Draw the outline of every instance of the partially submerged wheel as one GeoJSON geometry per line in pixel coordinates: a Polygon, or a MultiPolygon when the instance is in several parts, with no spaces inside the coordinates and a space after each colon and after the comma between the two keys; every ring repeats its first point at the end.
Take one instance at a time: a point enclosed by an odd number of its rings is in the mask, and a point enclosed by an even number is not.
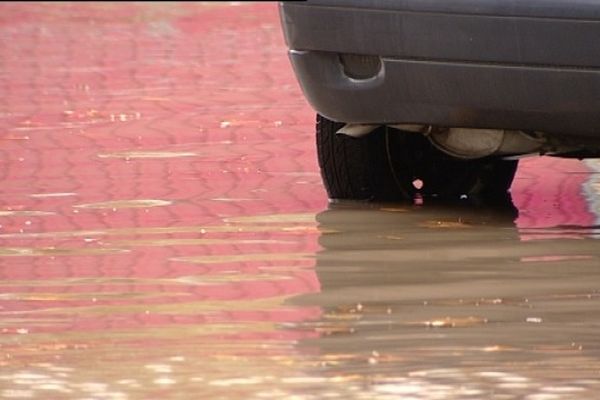
{"type": "Polygon", "coordinates": [[[479,197],[491,200],[502,198],[506,196],[516,172],[518,161],[489,157],[472,160],[464,160],[450,156],[434,147],[426,137],[420,134],[402,131],[384,126],[361,138],[356,138],[336,133],[344,124],[332,121],[317,114],[317,149],[322,178],[330,199],[371,200],[412,200],[419,192],[422,196],[452,199],[457,199],[462,196],[479,197]]]}

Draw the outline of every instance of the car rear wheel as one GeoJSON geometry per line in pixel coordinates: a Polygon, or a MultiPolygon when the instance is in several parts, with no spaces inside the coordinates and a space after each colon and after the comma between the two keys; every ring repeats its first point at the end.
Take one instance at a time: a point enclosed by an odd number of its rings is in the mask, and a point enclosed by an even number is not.
{"type": "Polygon", "coordinates": [[[518,161],[508,161],[497,158],[484,158],[473,160],[465,160],[452,157],[434,147],[425,136],[384,126],[361,138],[355,138],[335,133],[345,124],[332,121],[317,114],[317,149],[322,178],[330,199],[373,200],[413,200],[417,194],[427,197],[457,199],[464,195],[489,200],[501,200],[506,197],[516,171],[518,161]]]}

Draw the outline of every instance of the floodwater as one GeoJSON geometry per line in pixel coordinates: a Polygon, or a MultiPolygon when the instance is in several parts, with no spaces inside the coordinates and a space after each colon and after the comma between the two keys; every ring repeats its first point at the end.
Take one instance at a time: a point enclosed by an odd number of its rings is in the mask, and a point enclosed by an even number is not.
{"type": "Polygon", "coordinates": [[[314,148],[313,113],[300,93],[287,60],[275,4],[135,3],[2,3],[0,15],[0,399],[537,399],[595,399],[600,388],[600,178],[600,163],[544,158],[522,160],[512,191],[512,204],[500,209],[469,205],[328,203],[319,175],[314,148]]]}

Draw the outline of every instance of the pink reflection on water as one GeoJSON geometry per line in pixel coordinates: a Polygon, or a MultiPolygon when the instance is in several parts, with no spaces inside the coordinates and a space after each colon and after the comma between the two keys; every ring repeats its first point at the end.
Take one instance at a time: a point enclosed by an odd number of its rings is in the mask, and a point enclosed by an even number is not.
{"type": "MultiPolygon", "coordinates": [[[[0,204],[0,244],[6,256],[0,258],[1,291],[0,312],[22,316],[22,322],[2,325],[7,335],[26,325],[29,332],[97,331],[188,324],[260,321],[274,323],[299,321],[319,316],[319,308],[286,307],[279,299],[320,290],[311,256],[198,264],[177,259],[200,256],[313,254],[318,249],[315,222],[227,224],[225,218],[236,216],[311,214],[326,207],[327,199],[321,185],[313,147],[313,117],[296,84],[287,60],[275,4],[257,4],[234,7],[181,4],[176,7],[135,4],[30,4],[2,4],[0,34],[9,38],[0,47],[0,86],[2,91],[0,125],[2,194],[0,204]],[[118,244],[146,240],[222,240],[215,244],[118,244]],[[183,316],[171,309],[160,311],[162,305],[187,307],[183,316]],[[115,207],[99,208],[78,206],[108,202],[115,207]],[[57,323],[36,323],[49,315],[56,319],[57,323]],[[255,306],[239,310],[244,303],[255,306]]],[[[285,334],[273,328],[267,334],[279,338],[285,334]]]]}
{"type": "Polygon", "coordinates": [[[594,212],[591,203],[591,199],[586,194],[585,188],[592,176],[592,170],[582,161],[547,157],[536,158],[522,160],[511,190],[513,201],[520,212],[516,222],[522,240],[551,239],[579,239],[583,237],[580,231],[576,232],[560,227],[593,227],[598,217],[594,212]],[[547,228],[555,228],[549,232],[547,228]]]}

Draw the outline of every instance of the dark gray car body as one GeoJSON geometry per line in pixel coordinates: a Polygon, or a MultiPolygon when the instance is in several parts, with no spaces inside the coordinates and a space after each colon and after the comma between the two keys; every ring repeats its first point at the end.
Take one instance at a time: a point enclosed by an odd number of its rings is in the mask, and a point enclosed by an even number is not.
{"type": "Polygon", "coordinates": [[[600,139],[600,0],[310,0],[303,2],[282,2],[279,9],[293,67],[307,99],[317,112],[332,120],[349,123],[400,124],[412,123],[451,127],[491,128],[536,131],[600,139]],[[340,62],[340,54],[372,55],[381,58],[381,68],[376,75],[367,79],[353,79],[345,74],[340,62]]]}

